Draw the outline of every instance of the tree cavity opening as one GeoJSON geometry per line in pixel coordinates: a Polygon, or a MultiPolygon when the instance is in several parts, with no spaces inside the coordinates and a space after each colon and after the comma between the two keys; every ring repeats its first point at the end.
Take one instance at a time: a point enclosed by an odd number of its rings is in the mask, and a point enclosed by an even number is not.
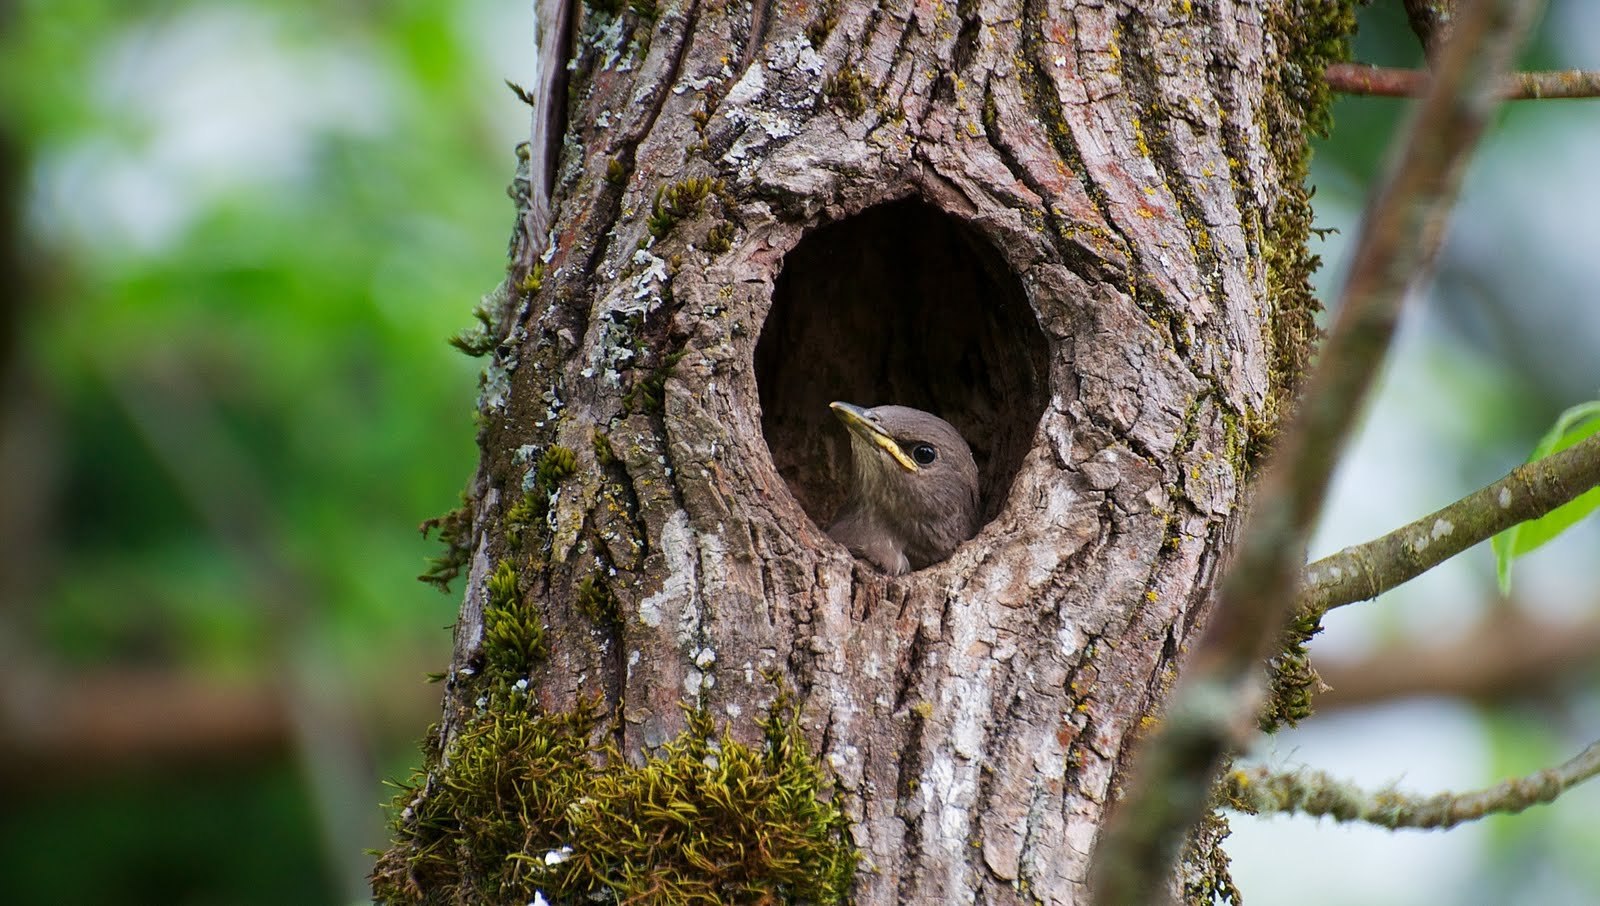
{"type": "Polygon", "coordinates": [[[1019,280],[990,242],[975,230],[923,201],[887,203],[810,232],[786,255],[754,356],[764,434],[776,469],[811,520],[826,528],[844,499],[851,452],[846,431],[829,409],[830,401],[841,400],[869,407],[892,403],[930,411],[951,423],[970,443],[979,472],[984,524],[1000,512],[1048,400],[1048,347],[1019,280]]]}

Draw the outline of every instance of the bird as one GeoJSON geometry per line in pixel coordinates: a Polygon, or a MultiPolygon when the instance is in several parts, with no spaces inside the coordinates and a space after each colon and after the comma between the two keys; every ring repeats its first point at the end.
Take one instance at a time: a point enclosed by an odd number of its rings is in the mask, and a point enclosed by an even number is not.
{"type": "Polygon", "coordinates": [[[979,528],[980,504],[978,471],[968,444],[952,425],[931,413],[904,406],[888,405],[866,408],[835,400],[829,407],[849,431],[852,463],[847,499],[826,532],[856,556],[866,559],[890,575],[901,575],[946,559],[961,543],[974,536],[979,528]]]}

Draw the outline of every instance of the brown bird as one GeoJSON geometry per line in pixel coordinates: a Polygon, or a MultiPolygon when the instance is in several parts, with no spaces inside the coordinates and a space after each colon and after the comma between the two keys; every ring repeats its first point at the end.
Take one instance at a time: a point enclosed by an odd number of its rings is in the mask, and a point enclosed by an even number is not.
{"type": "Polygon", "coordinates": [[[904,406],[889,405],[866,409],[840,401],[829,405],[850,432],[853,466],[847,499],[827,533],[858,557],[865,558],[894,576],[941,561],[979,529],[978,473],[968,444],[950,424],[932,414],[904,406]]]}

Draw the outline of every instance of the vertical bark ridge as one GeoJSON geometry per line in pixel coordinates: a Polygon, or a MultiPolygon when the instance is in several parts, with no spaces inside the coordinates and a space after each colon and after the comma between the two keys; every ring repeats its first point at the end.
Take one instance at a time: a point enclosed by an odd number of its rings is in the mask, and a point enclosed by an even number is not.
{"type": "Polygon", "coordinates": [[[1067,68],[1076,57],[1078,48],[1065,46],[1066,32],[1070,18],[1052,10],[1049,0],[1024,0],[1019,21],[1021,46],[1032,83],[1022,97],[1028,101],[1027,108],[1015,111],[1018,124],[1043,123],[1047,146],[1057,154],[1056,160],[1039,161],[1054,166],[1073,181],[1059,185],[1046,202],[1052,209],[1064,199],[1075,202],[1071,208],[1075,221],[1072,235],[1082,239],[1098,257],[1115,262],[1111,274],[1122,282],[1116,288],[1125,293],[1132,293],[1135,262],[1130,262],[1131,252],[1120,233],[1112,230],[1108,199],[1103,187],[1093,179],[1084,163],[1075,132],[1065,117],[1065,102],[1058,84],[1050,77],[1051,67],[1067,68]],[[1075,181],[1078,192],[1071,189],[1075,181]]]}

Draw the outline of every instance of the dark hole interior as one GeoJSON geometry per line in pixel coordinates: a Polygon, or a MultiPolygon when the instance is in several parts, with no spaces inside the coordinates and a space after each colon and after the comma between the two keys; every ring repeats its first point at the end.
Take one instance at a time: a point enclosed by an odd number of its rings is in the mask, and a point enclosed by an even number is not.
{"type": "Polygon", "coordinates": [[[766,439],[776,467],[810,518],[825,528],[843,500],[850,453],[847,435],[827,406],[835,399],[870,407],[893,402],[929,411],[951,422],[970,443],[980,472],[985,523],[1000,510],[1048,399],[1048,348],[1019,281],[987,239],[936,208],[917,200],[882,205],[809,233],[786,257],[754,356],[766,439]]]}

